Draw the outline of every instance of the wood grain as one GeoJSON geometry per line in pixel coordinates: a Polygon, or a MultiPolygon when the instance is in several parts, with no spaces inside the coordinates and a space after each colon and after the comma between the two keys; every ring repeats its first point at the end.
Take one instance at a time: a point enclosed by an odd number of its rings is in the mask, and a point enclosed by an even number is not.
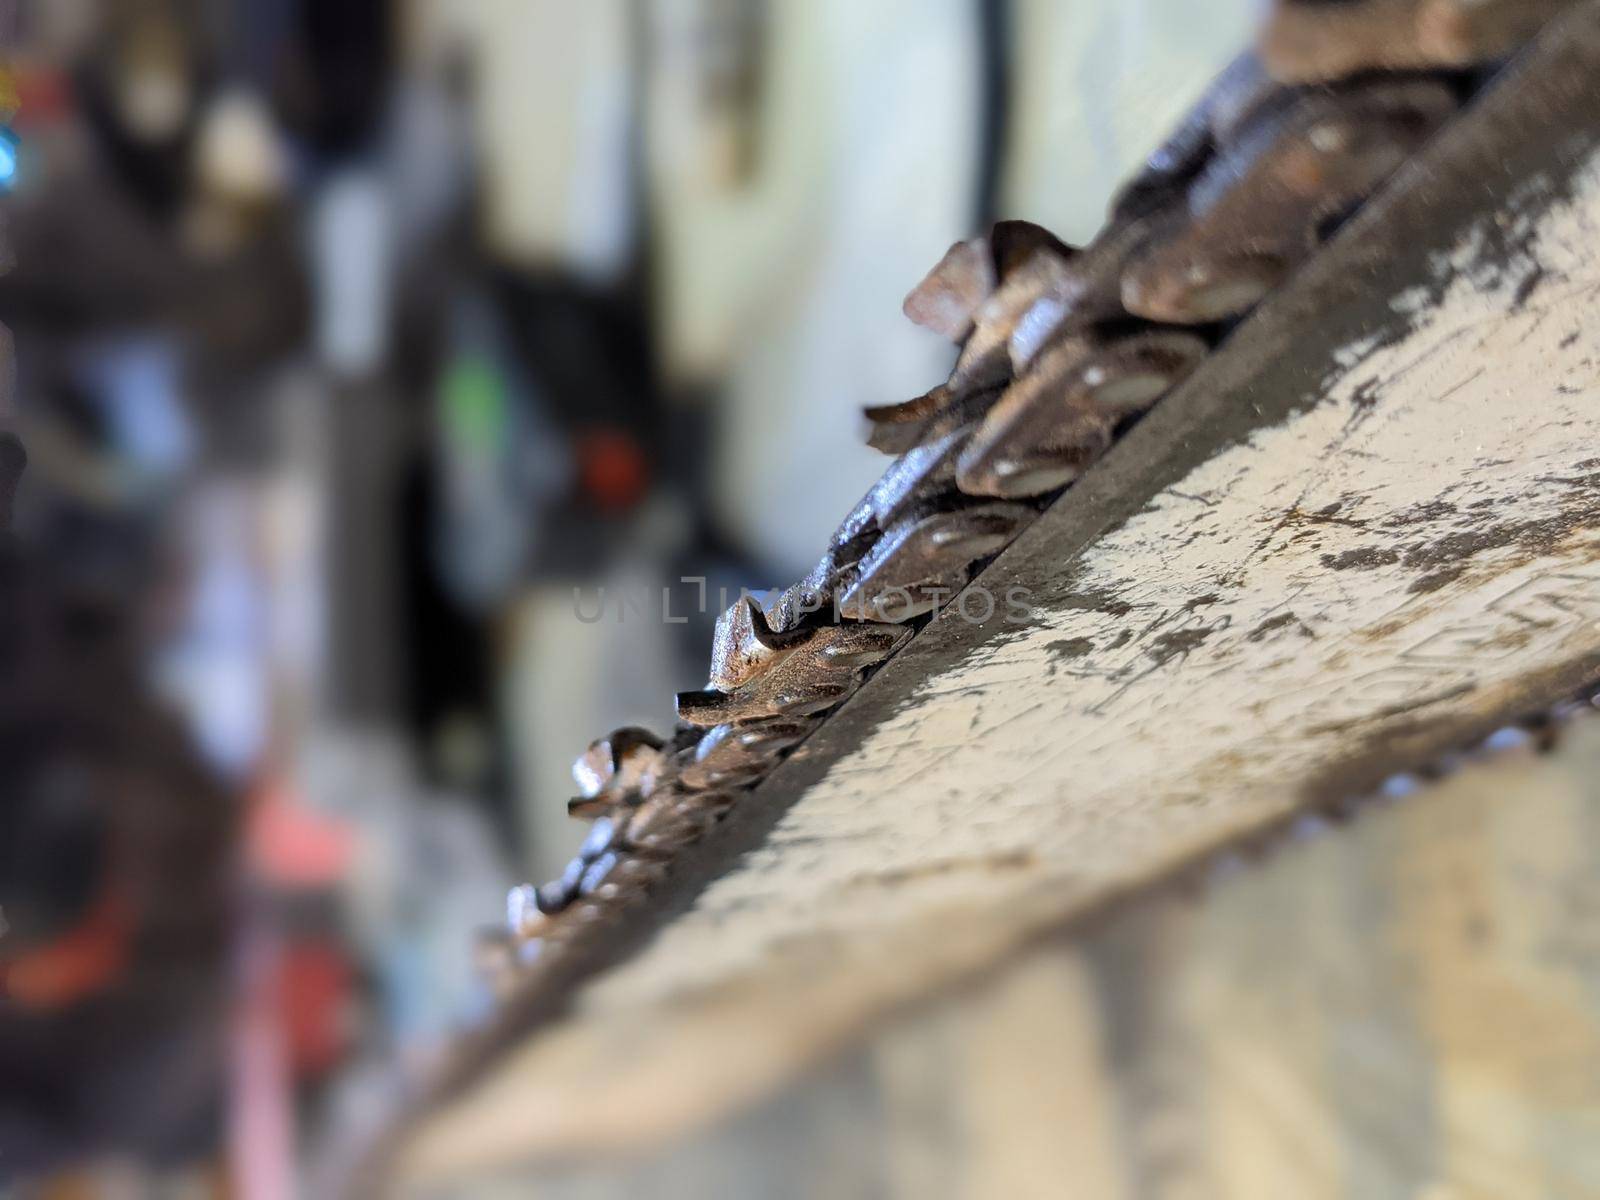
{"type": "Polygon", "coordinates": [[[1519,751],[1304,841],[1293,841],[1209,884],[1198,899],[1169,892],[1137,903],[1092,930],[1039,943],[984,976],[908,1010],[769,1098],[659,1151],[580,1166],[546,1161],[485,1176],[418,1163],[408,1183],[419,1194],[458,1194],[467,1184],[566,1200],[702,1197],[871,1197],[940,1200],[1056,1198],[1186,1200],[1578,1200],[1600,1194],[1600,718],[1586,718],[1551,755],[1519,751]]]}

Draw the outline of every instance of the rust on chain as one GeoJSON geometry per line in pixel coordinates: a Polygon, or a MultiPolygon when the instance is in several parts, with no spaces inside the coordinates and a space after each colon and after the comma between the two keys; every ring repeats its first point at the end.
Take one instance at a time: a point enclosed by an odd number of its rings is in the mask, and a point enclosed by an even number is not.
{"type": "Polygon", "coordinates": [[[648,775],[658,769],[664,757],[662,740],[646,730],[628,726],[593,742],[574,764],[572,774],[581,794],[568,802],[569,815],[587,819],[600,816],[631,793],[639,790],[648,775]]]}
{"type": "Polygon", "coordinates": [[[959,343],[971,330],[975,313],[994,290],[996,279],[995,262],[987,239],[980,238],[954,244],[940,262],[906,298],[903,305],[903,313],[914,323],[959,343]]]}
{"type": "MultiPolygon", "coordinates": [[[[972,419],[948,428],[930,427],[921,443],[896,459],[853,512],[851,518],[841,530],[840,548],[860,542],[862,532],[881,533],[908,511],[954,492],[955,463],[961,447],[976,423],[972,419]]],[[[975,413],[951,412],[952,416],[975,416],[975,413]]]]}
{"type": "Polygon", "coordinates": [[[789,718],[719,725],[705,734],[694,747],[691,760],[681,768],[680,778],[684,786],[693,789],[710,790],[751,786],[772,769],[783,754],[803,740],[815,727],[815,720],[789,718]]]}
{"type": "Polygon", "coordinates": [[[732,690],[768,669],[776,659],[801,642],[805,635],[802,631],[774,629],[767,615],[753,597],[744,596],[719,617],[716,625],[708,686],[723,691],[732,690]]]}
{"type": "Polygon", "coordinates": [[[960,399],[960,395],[945,385],[941,385],[920,396],[910,400],[887,405],[869,407],[863,411],[869,426],[866,441],[872,448],[888,454],[904,453],[918,445],[925,423],[941,415],[960,399]]]}
{"type": "Polygon", "coordinates": [[[952,508],[906,515],[888,527],[867,556],[847,576],[839,590],[837,602],[841,615],[858,621],[902,621],[934,611],[966,585],[972,564],[999,552],[1037,513],[1030,507],[1008,503],[966,504],[952,508]]]}
{"type": "Polygon", "coordinates": [[[1379,82],[1344,92],[1311,91],[1297,96],[1285,108],[1268,111],[1246,125],[1200,174],[1189,188],[1187,220],[1168,237],[1151,245],[1133,260],[1123,278],[1123,302],[1130,313],[1150,320],[1180,324],[1204,324],[1240,316],[1281,283],[1314,250],[1325,224],[1350,212],[1421,145],[1457,107],[1452,90],[1434,81],[1379,82]]]}
{"type": "Polygon", "coordinates": [[[901,625],[844,623],[811,629],[803,642],[774,659],[763,673],[726,692],[712,689],[679,693],[676,700],[679,719],[691,726],[708,729],[731,722],[811,715],[839,705],[861,684],[864,670],[887,659],[910,634],[911,630],[901,625]]]}
{"type": "Polygon", "coordinates": [[[1003,278],[993,295],[979,308],[974,317],[974,327],[963,347],[948,386],[958,394],[1006,383],[1012,374],[1010,347],[1013,334],[1030,318],[1037,321],[1044,314],[1063,312],[1080,297],[1081,283],[1070,267],[1077,254],[1042,246],[1036,249],[1003,278]]]}
{"type": "Polygon", "coordinates": [[[988,240],[998,278],[1004,278],[1020,266],[1038,250],[1049,250],[1063,258],[1071,258],[1074,252],[1071,247],[1042,226],[1023,220],[1011,219],[998,222],[992,227],[988,240]]]}
{"type": "MultiPolygon", "coordinates": [[[[1572,0],[1273,0],[1255,50],[1236,58],[1112,203],[1107,227],[1084,248],[1071,247],[1037,224],[1010,220],[953,247],[905,299],[906,316],[962,347],[948,381],[914,400],[867,409],[868,444],[897,458],[840,525],[811,573],[764,605],[746,596],[719,618],[706,688],[678,695],[679,726],[668,739],[625,728],[595,742],[573,768],[581,793],[568,808],[595,821],[581,850],[556,880],[511,891],[505,928],[480,939],[477,960],[495,995],[506,995],[528,963],[557,957],[580,932],[643,900],[671,873],[676,856],[702,838],[882,662],[913,636],[914,623],[956,593],[1112,444],[1119,432],[1190,374],[1213,348],[1223,323],[1243,315],[1314,251],[1331,226],[1368,198],[1457,108],[1468,81],[1460,70],[1506,56],[1572,0]]],[[[8,497],[7,445],[0,439],[0,517],[8,497]]]]}
{"type": "Polygon", "coordinates": [[[626,844],[633,853],[650,855],[669,854],[698,840],[735,801],[732,793],[715,791],[697,792],[670,786],[661,789],[628,815],[625,830],[626,844]]]}
{"type": "Polygon", "coordinates": [[[957,427],[979,418],[1000,395],[1000,388],[959,391],[947,385],[941,385],[922,396],[896,404],[866,408],[865,413],[869,426],[867,441],[871,447],[887,454],[900,455],[910,452],[957,427]]]}
{"type": "Polygon", "coordinates": [[[1144,411],[1197,367],[1209,349],[1204,339],[1175,330],[1150,330],[1114,338],[1087,336],[1070,338],[1049,349],[1030,372],[1016,382],[988,413],[962,452],[958,465],[957,484],[968,494],[1011,498],[1039,496],[1069,485],[1109,447],[1114,429],[1127,418],[1144,411]]]}

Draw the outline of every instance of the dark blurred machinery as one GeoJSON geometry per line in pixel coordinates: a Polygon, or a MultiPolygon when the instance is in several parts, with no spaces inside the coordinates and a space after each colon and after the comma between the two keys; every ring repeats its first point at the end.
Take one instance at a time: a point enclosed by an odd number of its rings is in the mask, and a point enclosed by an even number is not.
{"type": "MultiPolygon", "coordinates": [[[[234,814],[226,796],[195,757],[183,728],[153,697],[138,667],[139,609],[123,594],[7,531],[0,543],[0,890],[0,1144],[6,1148],[0,1173],[29,1172],[90,1154],[135,1153],[157,1161],[202,1153],[214,1143],[221,1111],[229,856],[234,814]]],[[[8,512],[21,457],[13,440],[0,446],[0,488],[8,512]]]]}

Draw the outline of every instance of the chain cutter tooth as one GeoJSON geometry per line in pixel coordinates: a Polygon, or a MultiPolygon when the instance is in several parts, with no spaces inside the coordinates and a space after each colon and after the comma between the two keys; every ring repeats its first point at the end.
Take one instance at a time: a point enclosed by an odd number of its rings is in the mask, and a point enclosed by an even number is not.
{"type": "Polygon", "coordinates": [[[758,674],[803,641],[804,635],[802,631],[774,629],[768,615],[753,597],[744,595],[720,616],[717,621],[708,686],[721,691],[731,690],[758,674]]]}
{"type": "Polygon", "coordinates": [[[1001,389],[991,388],[959,393],[942,384],[923,396],[896,404],[869,408],[863,411],[869,424],[868,445],[884,453],[902,455],[956,427],[977,419],[998,399],[1001,389]]]}
{"type": "Polygon", "coordinates": [[[1207,342],[1190,333],[1173,330],[1150,330],[1108,339],[1074,337],[1048,350],[1031,372],[1013,385],[986,417],[963,450],[958,467],[957,483],[968,495],[1013,498],[1040,496],[1071,483],[1109,447],[1114,429],[1127,418],[1147,409],[1195,368],[1208,352],[1207,342]]]}
{"type": "Polygon", "coordinates": [[[1364,201],[1456,108],[1449,88],[1429,81],[1375,84],[1346,92],[1306,91],[1294,104],[1262,121],[1207,167],[1190,189],[1188,222],[1170,237],[1153,243],[1131,263],[1122,281],[1123,302],[1131,313],[1154,321],[1190,325],[1235,318],[1254,306],[1316,248],[1321,224],[1364,201]]]}
{"type": "Polygon", "coordinates": [[[903,305],[903,313],[915,323],[958,343],[971,331],[975,313],[994,291],[997,282],[994,259],[987,239],[978,238],[954,244],[941,260],[907,296],[903,305]]]}
{"type": "Polygon", "coordinates": [[[776,720],[717,726],[702,736],[693,752],[693,761],[684,767],[680,775],[683,786],[690,789],[713,789],[752,786],[790,749],[810,733],[816,722],[801,720],[776,720]]]}
{"type": "Polygon", "coordinates": [[[1010,342],[1018,324],[1041,303],[1066,308],[1078,294],[1081,286],[1070,268],[1070,260],[1051,248],[1040,247],[1006,277],[975,314],[973,330],[966,341],[947,385],[958,394],[1003,385],[1011,376],[1010,342]]]}
{"type": "Polygon", "coordinates": [[[1012,504],[965,504],[959,507],[906,515],[888,529],[840,594],[839,607],[845,616],[860,620],[903,621],[928,613],[967,584],[972,564],[1001,550],[1037,514],[1030,508],[1012,504]]]}
{"type": "Polygon", "coordinates": [[[922,440],[924,430],[929,422],[955,405],[958,395],[944,384],[921,396],[893,404],[868,407],[863,413],[868,423],[867,445],[886,454],[899,455],[911,450],[922,440]]]}
{"type": "Polygon", "coordinates": [[[730,794],[718,792],[689,793],[669,788],[652,797],[631,814],[624,831],[624,844],[636,855],[667,855],[698,840],[732,802],[730,794]]]}
{"type": "Polygon", "coordinates": [[[838,624],[812,629],[803,643],[759,675],[727,693],[712,689],[680,693],[677,698],[678,717],[688,724],[708,728],[723,724],[766,718],[805,716],[825,711],[844,701],[860,684],[863,670],[886,659],[911,632],[900,626],[856,624],[838,624]]]}
{"type": "Polygon", "coordinates": [[[581,794],[568,802],[568,815],[585,819],[600,817],[619,805],[636,801],[642,791],[659,770],[666,753],[663,741],[647,730],[635,727],[625,727],[595,741],[573,764],[572,774],[581,794]]]}
{"type": "Polygon", "coordinates": [[[988,238],[998,278],[1004,279],[1023,266],[1034,253],[1040,250],[1048,250],[1064,260],[1071,260],[1077,252],[1075,248],[1064,242],[1046,228],[1025,220],[1010,219],[997,222],[992,227],[988,238]]]}

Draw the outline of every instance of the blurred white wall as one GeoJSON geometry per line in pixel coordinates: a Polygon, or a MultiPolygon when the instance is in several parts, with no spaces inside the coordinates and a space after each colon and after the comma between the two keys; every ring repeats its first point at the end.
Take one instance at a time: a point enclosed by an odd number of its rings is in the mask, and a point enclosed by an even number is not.
{"type": "Polygon", "coordinates": [[[1185,113],[1214,76],[1251,41],[1256,0],[1013,0],[1017,15],[1014,61],[1016,100],[1001,197],[1004,215],[1035,221],[1075,244],[1088,240],[1102,224],[1110,196],[1185,113]]]}
{"type": "Polygon", "coordinates": [[[667,225],[675,241],[662,282],[694,353],[684,365],[691,369],[710,355],[712,336],[725,355],[730,403],[718,413],[715,482],[719,517],[726,528],[791,574],[807,570],[839,520],[882,469],[882,460],[861,444],[859,411],[864,405],[917,395],[948,370],[952,348],[902,319],[898,309],[906,291],[972,222],[979,112],[976,8],[969,0],[790,0],[774,4],[768,106],[762,117],[762,187],[729,202],[735,220],[684,203],[667,225]]]}
{"type": "Polygon", "coordinates": [[[597,282],[611,279],[623,265],[635,234],[634,192],[629,142],[635,80],[630,49],[632,0],[414,0],[411,11],[413,42],[460,45],[470,51],[476,99],[473,135],[484,160],[483,233],[490,249],[506,261],[532,267],[558,265],[597,282]]]}
{"type": "MultiPolygon", "coordinates": [[[[668,71],[655,81],[647,108],[650,181],[662,243],[658,284],[668,364],[679,378],[725,378],[730,401],[717,417],[716,495],[724,527],[791,573],[807,570],[837,522],[880,472],[884,462],[860,444],[860,408],[920,394],[946,373],[952,350],[900,316],[900,300],[952,241],[971,235],[979,151],[978,4],[965,0],[772,0],[755,174],[733,182],[703,170],[693,146],[687,71],[668,71]]],[[[1251,0],[1014,0],[1011,121],[1001,182],[1001,215],[1033,219],[1078,242],[1093,236],[1114,190],[1247,39],[1251,0]]],[[[662,0],[653,8],[668,35],[714,8],[717,0],[662,0]]]]}

